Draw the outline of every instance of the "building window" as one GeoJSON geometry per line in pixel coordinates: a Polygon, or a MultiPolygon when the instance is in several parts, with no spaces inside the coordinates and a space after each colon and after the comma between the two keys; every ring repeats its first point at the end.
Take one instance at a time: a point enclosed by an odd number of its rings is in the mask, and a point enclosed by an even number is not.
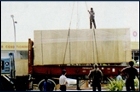
{"type": "Polygon", "coordinates": [[[28,51],[20,51],[20,59],[28,59],[28,51]]]}
{"type": "Polygon", "coordinates": [[[132,59],[134,59],[136,61],[140,60],[139,59],[139,50],[132,50],[132,59]]]}

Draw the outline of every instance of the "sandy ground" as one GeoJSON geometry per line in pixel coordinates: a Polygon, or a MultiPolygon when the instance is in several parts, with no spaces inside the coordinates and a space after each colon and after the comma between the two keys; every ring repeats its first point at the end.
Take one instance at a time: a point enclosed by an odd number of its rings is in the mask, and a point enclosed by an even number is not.
{"type": "MultiPolygon", "coordinates": [[[[80,87],[81,90],[80,91],[92,91],[92,89],[89,85],[88,82],[86,82],[81,86],[80,87]]],[[[67,91],[79,91],[79,90],[76,89],[76,85],[70,85],[68,86],[67,87],[67,91]]],[[[108,88],[107,90],[105,86],[107,85],[105,84],[100,85],[102,86],[102,91],[108,91],[108,88]]],[[[39,91],[38,88],[37,84],[34,84],[34,90],[32,91],[39,91]]],[[[57,85],[56,88],[55,92],[56,91],[60,91],[59,88],[61,86],[57,85]]],[[[122,91],[126,91],[126,88],[124,86],[122,91]]]]}
{"type": "MultiPolygon", "coordinates": [[[[86,83],[84,83],[80,88],[82,89],[80,91],[92,91],[92,88],[86,83]]],[[[76,89],[76,85],[72,85],[67,87],[67,91],[79,91],[79,90],[76,89]]],[[[39,91],[37,85],[35,83],[34,88],[33,92],[34,91],[39,91]]],[[[105,89],[105,84],[102,84],[102,91],[107,91],[106,87],[105,89]]],[[[56,91],[61,91],[59,89],[59,85],[56,86],[56,91]]],[[[124,86],[123,91],[126,91],[124,86]]]]}

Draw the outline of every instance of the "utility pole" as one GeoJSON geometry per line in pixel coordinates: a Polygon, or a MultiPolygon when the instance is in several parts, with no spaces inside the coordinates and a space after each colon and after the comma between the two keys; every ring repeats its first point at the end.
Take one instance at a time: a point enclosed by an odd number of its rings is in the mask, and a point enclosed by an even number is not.
{"type": "Polygon", "coordinates": [[[14,47],[15,53],[13,54],[15,54],[13,58],[12,57],[11,67],[12,71],[11,69],[11,78],[14,78],[15,80],[16,76],[15,64],[16,58],[17,60],[17,56],[16,43],[16,29],[15,24],[18,22],[14,20],[14,15],[11,15],[12,21],[13,19],[14,32],[14,39],[15,43],[14,41],[14,47]],[[15,56],[15,60],[14,58],[15,56]]]}
{"type": "Polygon", "coordinates": [[[12,20],[13,20],[14,32],[14,42],[15,40],[14,44],[15,56],[15,60],[17,58],[17,54],[16,45],[16,28],[15,24],[18,22],[14,20],[14,15],[11,15],[12,20]]]}

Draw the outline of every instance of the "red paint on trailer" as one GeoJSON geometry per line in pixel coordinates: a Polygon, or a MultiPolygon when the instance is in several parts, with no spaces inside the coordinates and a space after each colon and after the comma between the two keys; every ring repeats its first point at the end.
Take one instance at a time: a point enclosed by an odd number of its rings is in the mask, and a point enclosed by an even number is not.
{"type": "MultiPolygon", "coordinates": [[[[45,74],[57,76],[55,75],[61,75],[62,68],[63,70],[64,68],[67,72],[67,75],[70,76],[82,75],[83,76],[88,75],[89,72],[92,68],[92,66],[65,66],[51,65],[40,65],[36,66],[32,66],[33,68],[33,73],[36,74],[45,74]]],[[[103,73],[105,75],[112,76],[110,75],[114,76],[118,75],[118,71],[119,71],[126,67],[127,66],[99,66],[99,67],[103,73]]]]}

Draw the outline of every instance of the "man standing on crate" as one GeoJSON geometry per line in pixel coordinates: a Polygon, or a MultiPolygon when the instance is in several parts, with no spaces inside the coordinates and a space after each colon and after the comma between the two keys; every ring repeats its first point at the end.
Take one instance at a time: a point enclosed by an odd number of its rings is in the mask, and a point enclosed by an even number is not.
{"type": "Polygon", "coordinates": [[[94,25],[95,30],[96,29],[95,18],[95,11],[94,13],[93,8],[91,8],[90,12],[88,9],[88,11],[90,15],[90,29],[92,29],[92,21],[94,25]]]}
{"type": "Polygon", "coordinates": [[[91,85],[93,89],[93,91],[96,91],[96,86],[98,89],[98,91],[101,91],[101,82],[103,75],[102,71],[97,67],[99,66],[95,64],[94,67],[94,69],[90,71],[88,76],[90,80],[91,78],[92,82],[92,85],[91,85]]]}

